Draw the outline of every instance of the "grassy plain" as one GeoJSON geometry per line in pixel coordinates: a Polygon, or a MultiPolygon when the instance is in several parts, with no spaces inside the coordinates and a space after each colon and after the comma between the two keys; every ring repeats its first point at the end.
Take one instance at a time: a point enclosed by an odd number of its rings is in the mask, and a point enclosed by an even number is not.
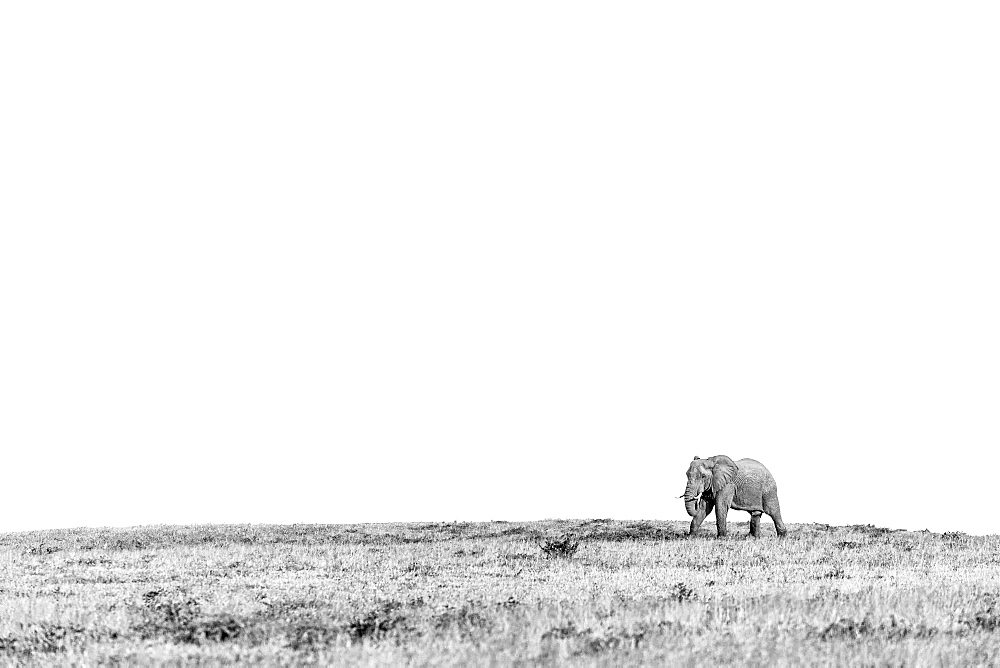
{"type": "Polygon", "coordinates": [[[746,523],[730,522],[731,537],[718,541],[710,523],[694,538],[685,537],[686,522],[569,521],[465,523],[263,526],[155,526],[126,529],[81,529],[0,535],[0,663],[25,665],[164,664],[489,665],[565,663],[575,665],[1000,665],[1000,537],[894,531],[868,526],[791,525],[787,540],[778,540],[765,520],[760,540],[746,539],[746,523]],[[559,554],[561,535],[579,543],[573,555],[559,554]]]}

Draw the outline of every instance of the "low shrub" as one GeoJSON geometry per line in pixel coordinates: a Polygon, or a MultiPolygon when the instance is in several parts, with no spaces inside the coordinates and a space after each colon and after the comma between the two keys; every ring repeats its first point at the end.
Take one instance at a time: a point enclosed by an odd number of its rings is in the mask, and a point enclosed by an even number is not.
{"type": "Polygon", "coordinates": [[[574,540],[565,534],[557,538],[546,540],[538,545],[546,558],[571,558],[577,551],[580,544],[580,540],[574,540]]]}
{"type": "Polygon", "coordinates": [[[958,621],[960,626],[967,630],[986,631],[995,631],[1000,629],[1000,594],[988,593],[980,596],[976,611],[961,614],[958,621]]]}
{"type": "Polygon", "coordinates": [[[391,633],[407,630],[406,617],[397,613],[402,604],[398,602],[388,602],[360,617],[348,622],[342,627],[352,641],[359,642],[366,639],[379,640],[391,633]]]}
{"type": "Polygon", "coordinates": [[[697,599],[697,594],[694,589],[690,587],[684,582],[678,582],[671,587],[669,598],[678,602],[682,603],[695,600],[697,599]]]}
{"type": "Polygon", "coordinates": [[[904,618],[892,615],[889,620],[876,624],[870,612],[861,621],[851,618],[843,618],[830,624],[818,633],[821,640],[828,641],[843,639],[859,640],[865,637],[876,637],[895,642],[908,638],[923,638],[937,636],[938,629],[928,627],[922,623],[914,624],[904,618]]]}
{"type": "Polygon", "coordinates": [[[483,635],[491,629],[493,623],[475,603],[469,603],[459,608],[447,607],[433,618],[433,627],[438,630],[457,634],[461,639],[465,640],[483,635]]]}
{"type": "Polygon", "coordinates": [[[47,654],[65,652],[70,646],[82,644],[87,636],[87,630],[79,625],[72,625],[66,626],[52,623],[40,622],[22,626],[19,634],[0,637],[0,655],[29,657],[34,654],[47,654]]]}
{"type": "Polygon", "coordinates": [[[141,622],[134,628],[143,639],[166,638],[175,643],[202,644],[210,642],[226,642],[234,640],[244,634],[246,623],[231,615],[202,615],[201,604],[197,599],[179,594],[166,594],[161,590],[149,590],[142,596],[143,602],[140,608],[141,622]]]}

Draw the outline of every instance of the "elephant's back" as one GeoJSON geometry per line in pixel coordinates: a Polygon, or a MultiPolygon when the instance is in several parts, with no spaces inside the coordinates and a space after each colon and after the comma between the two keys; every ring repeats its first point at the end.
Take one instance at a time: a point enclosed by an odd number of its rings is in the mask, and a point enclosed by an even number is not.
{"type": "Polygon", "coordinates": [[[748,468],[758,468],[768,473],[770,472],[767,469],[763,464],[758,461],[751,458],[743,458],[736,462],[739,467],[742,468],[745,466],[748,468]]]}
{"type": "Polygon", "coordinates": [[[773,477],[768,469],[762,463],[750,458],[745,458],[736,462],[739,469],[737,476],[737,480],[742,479],[743,483],[751,482],[755,485],[759,486],[762,492],[766,493],[775,489],[776,485],[773,477]]]}

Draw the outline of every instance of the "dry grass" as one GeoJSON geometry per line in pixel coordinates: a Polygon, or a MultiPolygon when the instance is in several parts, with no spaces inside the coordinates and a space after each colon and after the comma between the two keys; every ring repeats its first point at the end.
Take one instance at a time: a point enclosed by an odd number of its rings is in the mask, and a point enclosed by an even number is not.
{"type": "Polygon", "coordinates": [[[1000,665],[1000,538],[890,531],[869,526],[798,525],[780,542],[766,522],[759,541],[738,536],[718,541],[710,524],[693,540],[683,536],[687,523],[594,520],[527,523],[152,527],[118,530],[75,530],[0,535],[0,660],[8,664],[203,663],[446,665],[534,663],[708,665],[1000,665]]]}

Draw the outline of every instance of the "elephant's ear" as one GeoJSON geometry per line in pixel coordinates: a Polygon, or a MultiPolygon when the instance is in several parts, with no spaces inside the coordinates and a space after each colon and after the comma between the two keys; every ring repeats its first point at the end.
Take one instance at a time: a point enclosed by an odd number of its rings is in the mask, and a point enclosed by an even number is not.
{"type": "Polygon", "coordinates": [[[738,470],[738,466],[729,457],[720,455],[713,458],[715,462],[715,466],[713,467],[712,488],[713,494],[718,495],[726,485],[733,481],[738,470]]]}

